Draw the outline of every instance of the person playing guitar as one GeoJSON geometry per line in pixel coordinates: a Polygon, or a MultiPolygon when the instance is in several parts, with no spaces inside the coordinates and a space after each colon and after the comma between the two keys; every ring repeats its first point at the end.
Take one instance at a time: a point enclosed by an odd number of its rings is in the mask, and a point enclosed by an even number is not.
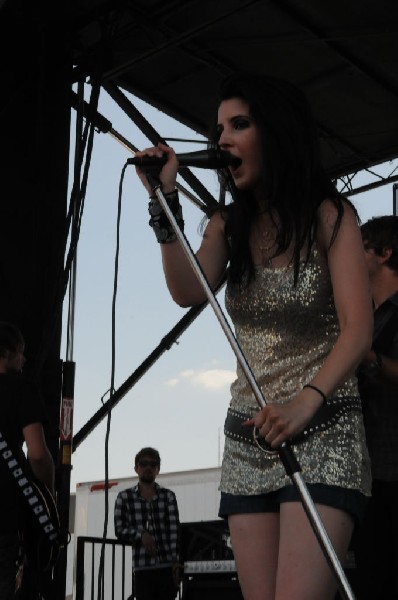
{"type": "MultiPolygon", "coordinates": [[[[46,443],[43,426],[46,420],[45,410],[38,391],[34,385],[22,375],[22,369],[25,363],[24,350],[24,340],[20,330],[10,323],[0,322],[0,425],[1,455],[5,460],[0,460],[0,596],[1,600],[12,600],[16,598],[24,597],[22,591],[24,587],[29,586],[29,598],[42,597],[39,589],[40,573],[28,574],[24,572],[22,576],[22,590],[20,573],[24,558],[23,540],[25,533],[25,525],[31,516],[27,516],[28,509],[21,490],[21,480],[15,482],[16,474],[29,470],[36,481],[50,492],[50,499],[54,497],[54,462],[46,443]],[[17,465],[12,474],[10,462],[17,465]],[[16,459],[7,462],[6,457],[10,455],[16,459]],[[27,458],[22,450],[26,443],[27,458]]],[[[33,489],[33,484],[26,486],[28,490],[33,489]]]]}

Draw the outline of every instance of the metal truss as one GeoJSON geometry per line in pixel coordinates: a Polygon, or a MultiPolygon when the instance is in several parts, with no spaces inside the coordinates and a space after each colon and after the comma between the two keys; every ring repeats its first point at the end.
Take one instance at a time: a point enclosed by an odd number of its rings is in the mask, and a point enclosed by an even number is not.
{"type": "Polygon", "coordinates": [[[391,184],[398,181],[398,157],[389,161],[376,165],[371,168],[367,168],[353,172],[349,174],[343,175],[335,179],[334,182],[340,192],[346,196],[350,196],[362,193],[386,185],[391,184]],[[370,181],[365,184],[361,183],[366,180],[370,181]]]}

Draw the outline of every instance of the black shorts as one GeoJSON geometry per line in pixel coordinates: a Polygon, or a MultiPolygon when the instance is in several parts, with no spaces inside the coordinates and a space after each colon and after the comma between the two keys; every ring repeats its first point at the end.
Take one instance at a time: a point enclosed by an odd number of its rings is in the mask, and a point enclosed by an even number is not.
{"type": "MultiPolygon", "coordinates": [[[[288,502],[301,501],[300,495],[294,485],[289,485],[278,490],[264,494],[254,495],[236,495],[222,492],[219,511],[219,517],[226,519],[229,515],[236,514],[271,512],[279,512],[279,507],[282,502],[288,502]]],[[[364,514],[368,500],[360,491],[322,484],[312,484],[308,483],[306,486],[314,503],[330,506],[339,509],[343,510],[352,516],[356,524],[360,523],[364,514]]]]}

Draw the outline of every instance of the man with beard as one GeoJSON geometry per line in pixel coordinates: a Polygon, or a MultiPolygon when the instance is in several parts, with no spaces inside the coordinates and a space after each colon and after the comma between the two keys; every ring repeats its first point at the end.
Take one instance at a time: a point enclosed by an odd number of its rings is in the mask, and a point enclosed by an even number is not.
{"type": "Polygon", "coordinates": [[[138,476],[138,484],[119,493],[115,502],[114,517],[115,534],[118,539],[130,542],[133,547],[133,596],[138,600],[175,600],[179,585],[179,514],[175,493],[168,489],[160,487],[155,481],[160,469],[160,454],[155,448],[145,447],[139,451],[135,457],[135,471],[138,476]]]}

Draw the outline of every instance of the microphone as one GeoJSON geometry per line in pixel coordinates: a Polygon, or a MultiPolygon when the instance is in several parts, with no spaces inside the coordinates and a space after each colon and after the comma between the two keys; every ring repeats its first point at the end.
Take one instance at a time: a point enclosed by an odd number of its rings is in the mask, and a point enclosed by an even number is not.
{"type": "MultiPolygon", "coordinates": [[[[179,162],[179,167],[192,167],[212,169],[222,168],[230,166],[239,166],[242,161],[228,152],[220,149],[215,150],[204,150],[176,155],[179,162]]],[[[129,158],[126,163],[131,164],[145,168],[146,167],[162,167],[167,161],[166,154],[161,157],[146,156],[129,158]]]]}

